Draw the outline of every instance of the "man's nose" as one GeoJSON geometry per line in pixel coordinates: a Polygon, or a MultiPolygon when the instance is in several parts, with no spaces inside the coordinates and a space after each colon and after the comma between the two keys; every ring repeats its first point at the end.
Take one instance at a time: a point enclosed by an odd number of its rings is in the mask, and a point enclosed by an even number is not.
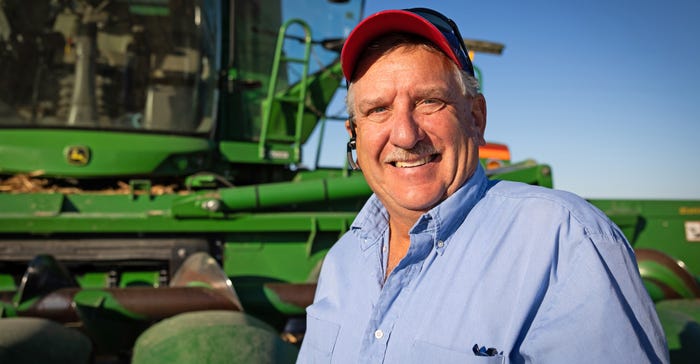
{"type": "Polygon", "coordinates": [[[390,141],[394,146],[406,149],[411,149],[420,141],[424,138],[425,134],[415,118],[413,114],[412,110],[408,109],[393,113],[393,122],[389,124],[391,128],[390,141]]]}

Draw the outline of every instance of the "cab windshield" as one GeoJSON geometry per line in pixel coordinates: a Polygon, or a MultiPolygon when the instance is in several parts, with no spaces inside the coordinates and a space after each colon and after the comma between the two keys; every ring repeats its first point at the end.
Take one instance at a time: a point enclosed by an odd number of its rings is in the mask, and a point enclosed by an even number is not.
{"type": "MultiPolygon", "coordinates": [[[[236,118],[246,119],[255,124],[260,112],[261,96],[266,90],[280,24],[291,18],[301,18],[310,25],[314,37],[310,72],[318,71],[337,60],[340,42],[334,45],[330,41],[344,39],[361,16],[362,0],[252,0],[227,2],[212,0],[39,0],[30,3],[23,0],[0,0],[0,127],[23,128],[38,127],[122,130],[190,134],[207,134],[213,132],[220,101],[234,105],[236,118]],[[224,81],[234,78],[237,83],[232,86],[224,81]]],[[[299,64],[284,64],[278,87],[285,87],[298,81],[299,64]]],[[[246,139],[257,131],[239,124],[237,133],[246,139]]],[[[295,53],[298,46],[293,40],[285,43],[285,52],[295,53]]],[[[291,28],[287,37],[303,36],[303,32],[291,28]]]]}
{"type": "Polygon", "coordinates": [[[221,39],[220,8],[219,1],[209,0],[97,0],[45,0],[41,1],[3,0],[0,4],[0,127],[55,127],[158,131],[185,133],[207,132],[211,128],[216,102],[216,85],[221,39]]]}

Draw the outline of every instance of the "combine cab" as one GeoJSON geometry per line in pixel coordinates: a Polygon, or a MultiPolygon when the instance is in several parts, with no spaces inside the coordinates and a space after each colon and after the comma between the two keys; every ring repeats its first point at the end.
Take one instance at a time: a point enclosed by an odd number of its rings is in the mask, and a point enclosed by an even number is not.
{"type": "MultiPolygon", "coordinates": [[[[294,362],[305,328],[304,308],[311,302],[322,257],[349,225],[371,191],[359,172],[302,163],[302,146],[308,145],[312,134],[324,136],[327,112],[343,79],[338,60],[343,39],[362,17],[363,0],[229,1],[121,0],[35,1],[30,8],[20,0],[0,0],[0,362],[151,363],[164,362],[294,362]]],[[[672,317],[669,322],[688,326],[667,331],[687,351],[686,332],[697,334],[697,278],[700,271],[698,233],[700,202],[593,201],[611,216],[638,247],[645,249],[639,264],[651,293],[672,317]]],[[[533,161],[512,163],[506,145],[488,144],[481,151],[490,176],[552,187],[551,168],[533,161]]]]}

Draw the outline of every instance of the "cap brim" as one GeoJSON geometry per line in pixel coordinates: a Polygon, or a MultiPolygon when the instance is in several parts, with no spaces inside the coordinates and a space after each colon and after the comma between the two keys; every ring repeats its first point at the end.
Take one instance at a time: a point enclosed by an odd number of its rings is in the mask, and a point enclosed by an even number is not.
{"type": "Polygon", "coordinates": [[[341,64],[344,76],[347,80],[351,80],[355,70],[358,59],[366,47],[372,40],[389,33],[409,33],[418,35],[425,38],[437,46],[451,59],[458,65],[461,65],[457,57],[453,52],[448,42],[440,30],[428,21],[420,16],[411,12],[402,10],[388,10],[379,12],[368,17],[359,23],[350,34],[346,40],[341,53],[341,64]]]}

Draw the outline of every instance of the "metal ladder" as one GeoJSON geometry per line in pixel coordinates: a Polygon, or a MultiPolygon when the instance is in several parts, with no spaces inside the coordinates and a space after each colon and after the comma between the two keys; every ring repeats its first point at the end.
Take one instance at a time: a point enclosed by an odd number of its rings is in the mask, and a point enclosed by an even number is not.
{"type": "Polygon", "coordinates": [[[307,23],[299,19],[290,19],[281,26],[278,37],[273,63],[272,71],[268,89],[268,93],[265,102],[263,103],[261,131],[259,141],[259,158],[267,159],[266,146],[268,139],[268,131],[271,120],[273,107],[276,103],[289,103],[297,105],[294,130],[294,135],[285,140],[293,142],[294,160],[299,162],[300,156],[302,123],[307,92],[307,83],[311,45],[311,30],[307,23]],[[300,81],[298,94],[289,96],[277,93],[276,90],[280,68],[282,62],[291,63],[297,63],[302,65],[303,69],[300,81]],[[288,57],[283,55],[284,42],[287,37],[287,28],[293,24],[298,24],[304,29],[304,53],[303,58],[298,58],[288,57]]]}

